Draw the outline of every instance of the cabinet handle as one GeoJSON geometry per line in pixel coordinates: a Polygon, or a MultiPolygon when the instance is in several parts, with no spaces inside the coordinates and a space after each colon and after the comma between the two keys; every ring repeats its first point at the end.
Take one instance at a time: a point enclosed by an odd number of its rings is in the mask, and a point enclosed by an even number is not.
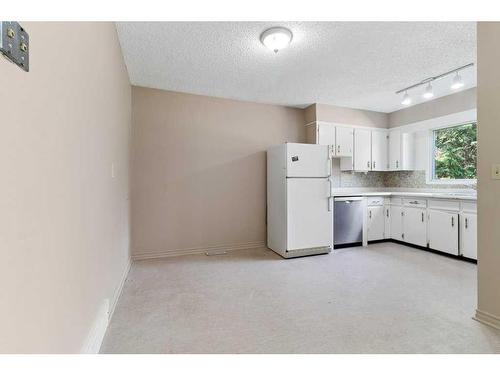
{"type": "Polygon", "coordinates": [[[453,228],[454,226],[454,217],[451,218],[451,224],[453,228]]]}
{"type": "Polygon", "coordinates": [[[399,163],[396,159],[396,169],[399,168],[399,163]]]}
{"type": "Polygon", "coordinates": [[[402,210],[401,215],[402,216],[404,216],[404,212],[402,210]]]}
{"type": "Polygon", "coordinates": [[[374,170],[376,167],[376,163],[374,160],[373,165],[374,170]]]}
{"type": "Polygon", "coordinates": [[[370,162],[368,160],[367,162],[367,166],[369,169],[370,165],[370,162]]]}
{"type": "Polygon", "coordinates": [[[370,209],[369,213],[369,217],[371,220],[372,217],[372,213],[370,209]]]}
{"type": "Polygon", "coordinates": [[[421,216],[421,221],[424,222],[424,214],[422,211],[421,216]]]}
{"type": "Polygon", "coordinates": [[[465,227],[467,230],[468,226],[468,218],[465,218],[465,227]]]}
{"type": "Polygon", "coordinates": [[[340,145],[338,145],[337,148],[337,153],[340,153],[340,145]]]}
{"type": "Polygon", "coordinates": [[[418,201],[411,201],[408,203],[413,204],[418,204],[418,201]]]}
{"type": "Polygon", "coordinates": [[[387,209],[386,212],[386,216],[389,217],[389,209],[387,209]]]}

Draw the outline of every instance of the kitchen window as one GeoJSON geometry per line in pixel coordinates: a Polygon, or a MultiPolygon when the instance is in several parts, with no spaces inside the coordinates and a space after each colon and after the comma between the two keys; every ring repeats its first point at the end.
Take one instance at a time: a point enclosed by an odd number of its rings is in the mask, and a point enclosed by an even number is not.
{"type": "Polygon", "coordinates": [[[430,171],[431,183],[475,183],[477,176],[477,124],[473,121],[468,123],[435,129],[431,130],[431,160],[430,171]]]}

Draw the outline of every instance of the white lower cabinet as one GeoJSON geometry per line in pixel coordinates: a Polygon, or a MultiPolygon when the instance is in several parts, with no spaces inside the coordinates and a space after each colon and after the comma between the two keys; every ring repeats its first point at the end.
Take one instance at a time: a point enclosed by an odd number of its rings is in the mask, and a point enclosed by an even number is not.
{"type": "Polygon", "coordinates": [[[460,226],[460,236],[461,240],[460,243],[461,255],[467,258],[473,259],[477,259],[477,214],[469,213],[465,213],[461,215],[460,226]]]}
{"type": "Polygon", "coordinates": [[[390,207],[391,206],[387,205],[385,206],[384,207],[384,238],[386,239],[390,239],[391,237],[391,224],[390,207]]]}
{"type": "Polygon", "coordinates": [[[392,198],[372,197],[367,198],[366,234],[368,241],[391,239],[399,241],[466,258],[477,260],[477,208],[475,202],[471,202],[446,199],[430,199],[391,197],[392,198]]]}
{"type": "Polygon", "coordinates": [[[367,229],[368,241],[380,240],[384,239],[384,228],[385,224],[384,213],[384,206],[368,206],[367,209],[368,216],[367,219],[367,229]]]}
{"type": "Polygon", "coordinates": [[[425,208],[409,207],[404,207],[403,212],[403,241],[416,245],[421,246],[427,246],[427,225],[426,210],[425,208]]]}
{"type": "Polygon", "coordinates": [[[458,246],[458,239],[459,217],[458,213],[434,210],[429,210],[428,214],[429,218],[429,246],[431,249],[440,251],[455,255],[459,255],[458,246]]]}
{"type": "Polygon", "coordinates": [[[394,205],[390,207],[390,238],[396,240],[403,241],[403,235],[402,237],[403,232],[402,221],[402,207],[400,206],[394,206],[394,205]]]}

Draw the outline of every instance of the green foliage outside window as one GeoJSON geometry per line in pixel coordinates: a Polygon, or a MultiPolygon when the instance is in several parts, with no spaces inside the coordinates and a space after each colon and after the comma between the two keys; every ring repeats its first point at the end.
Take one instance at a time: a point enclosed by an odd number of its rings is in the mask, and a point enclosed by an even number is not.
{"type": "Polygon", "coordinates": [[[477,127],[475,123],[466,124],[442,129],[434,130],[434,179],[476,179],[477,165],[477,127]]]}

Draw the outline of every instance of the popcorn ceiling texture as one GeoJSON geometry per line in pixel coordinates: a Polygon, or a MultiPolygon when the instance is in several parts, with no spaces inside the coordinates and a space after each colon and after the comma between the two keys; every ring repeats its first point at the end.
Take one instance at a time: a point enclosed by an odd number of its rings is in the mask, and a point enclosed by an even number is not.
{"type": "MultiPolygon", "coordinates": [[[[300,107],[305,108],[313,102],[388,113],[401,109],[400,98],[394,94],[394,90],[427,77],[476,60],[476,22],[118,22],[117,27],[123,53],[132,85],[217,97],[300,107]],[[267,27],[286,26],[294,33],[291,46],[276,54],[263,46],[258,37],[267,27]]],[[[439,97],[449,94],[449,79],[433,81],[434,96],[439,97]]],[[[476,66],[460,73],[469,87],[476,87],[476,66]]],[[[418,95],[413,95],[414,104],[424,101],[418,95]]]]}

